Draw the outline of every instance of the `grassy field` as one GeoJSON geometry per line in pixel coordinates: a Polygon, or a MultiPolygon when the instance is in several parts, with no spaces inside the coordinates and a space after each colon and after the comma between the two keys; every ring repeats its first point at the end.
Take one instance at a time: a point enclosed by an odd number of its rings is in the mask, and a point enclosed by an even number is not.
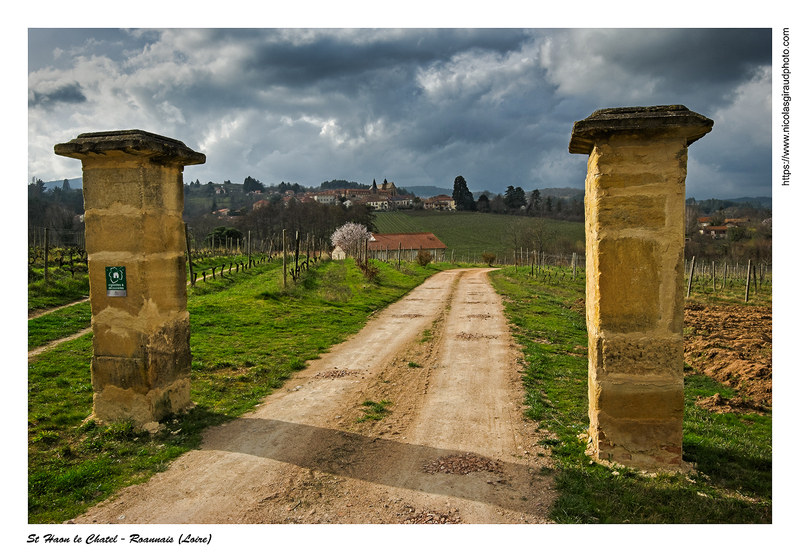
{"type": "Polygon", "coordinates": [[[623,468],[611,469],[592,462],[584,453],[587,445],[580,436],[588,429],[587,336],[583,309],[584,283],[565,280],[555,283],[543,283],[510,269],[492,273],[493,284],[506,300],[506,313],[517,341],[523,348],[526,366],[527,416],[540,422],[557,436],[541,443],[550,447],[557,464],[557,488],[560,494],[551,511],[551,519],[561,523],[643,523],[705,524],[714,523],[772,523],[772,416],[751,414],[713,414],[695,405],[696,399],[717,393],[730,398],[735,391],[703,376],[693,375],[685,379],[684,459],[697,465],[696,474],[662,474],[652,477],[635,470],[623,468]]]}
{"type": "MultiPolygon", "coordinates": [[[[470,212],[443,212],[427,210],[429,211],[382,212],[376,213],[376,222],[378,233],[395,233],[432,232],[447,245],[448,252],[454,250],[457,258],[463,255],[480,255],[483,251],[494,252],[500,257],[513,248],[508,242],[509,226],[531,220],[529,218],[497,214],[470,212]]],[[[554,233],[553,242],[557,240],[565,247],[582,254],[585,240],[585,232],[583,223],[547,220],[554,233]]]]}
{"type": "Polygon", "coordinates": [[[57,311],[28,321],[28,351],[33,350],[55,340],[73,335],[88,327],[91,322],[91,306],[89,301],[63,308],[57,311]]]}
{"type": "Polygon", "coordinates": [[[215,279],[190,290],[188,308],[191,316],[192,380],[192,400],[198,405],[189,413],[164,420],[168,430],[154,436],[136,431],[126,422],[102,426],[86,420],[92,409],[92,390],[89,368],[92,351],[91,334],[69,341],[37,356],[28,366],[29,523],[60,523],[77,515],[123,486],[137,483],[166,468],[171,460],[199,444],[202,430],[248,412],[306,362],[360,329],[373,312],[392,303],[441,268],[405,265],[398,269],[379,263],[379,276],[369,283],[351,261],[326,263],[306,273],[297,284],[283,290],[280,262],[260,265],[241,273],[215,279]]]}
{"type": "Polygon", "coordinates": [[[89,294],[89,278],[86,272],[78,274],[74,277],[66,271],[57,269],[52,272],[49,281],[42,279],[28,283],[28,308],[29,312],[40,309],[54,308],[72,302],[88,298],[89,294]]]}

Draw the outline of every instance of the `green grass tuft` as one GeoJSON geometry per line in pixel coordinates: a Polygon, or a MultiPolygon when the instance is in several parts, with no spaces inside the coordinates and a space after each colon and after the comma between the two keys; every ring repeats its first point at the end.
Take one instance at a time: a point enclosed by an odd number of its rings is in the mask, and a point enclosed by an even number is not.
{"type": "Polygon", "coordinates": [[[386,417],[386,416],[392,412],[387,408],[393,403],[387,400],[382,400],[378,402],[368,400],[361,404],[364,408],[363,410],[365,414],[357,419],[355,422],[362,423],[368,420],[378,421],[386,417]]]}

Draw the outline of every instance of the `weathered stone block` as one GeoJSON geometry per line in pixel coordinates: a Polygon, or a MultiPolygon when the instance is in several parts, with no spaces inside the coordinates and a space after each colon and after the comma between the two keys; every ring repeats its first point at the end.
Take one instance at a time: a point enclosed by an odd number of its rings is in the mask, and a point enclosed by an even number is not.
{"type": "Polygon", "coordinates": [[[164,313],[177,310],[185,310],[187,298],[186,287],[186,278],[185,257],[182,253],[160,258],[156,256],[149,257],[139,263],[139,269],[142,279],[146,286],[146,291],[148,299],[159,311],[164,313]]]}
{"type": "Polygon", "coordinates": [[[661,272],[661,260],[658,254],[658,244],[652,241],[634,238],[623,238],[615,240],[607,239],[600,240],[597,257],[597,308],[599,312],[599,325],[605,330],[613,332],[627,332],[652,331],[656,327],[660,313],[659,307],[661,272]]]}
{"type": "Polygon", "coordinates": [[[147,394],[151,388],[149,379],[148,368],[143,358],[129,357],[116,357],[95,355],[92,359],[91,366],[91,380],[95,392],[102,392],[107,386],[112,385],[121,389],[131,389],[140,394],[147,394]]]}
{"type": "Polygon", "coordinates": [[[619,196],[608,195],[598,202],[597,223],[602,230],[609,231],[636,228],[659,230],[665,226],[666,220],[666,207],[664,198],[657,196],[631,196],[627,195],[619,196]]]}
{"type": "Polygon", "coordinates": [[[642,172],[634,174],[627,172],[619,172],[611,174],[607,173],[598,176],[593,180],[592,187],[603,190],[640,188],[647,187],[652,187],[656,189],[662,189],[672,180],[671,175],[661,172],[642,172]]]}
{"type": "Polygon", "coordinates": [[[85,236],[87,251],[98,252],[103,251],[123,253],[132,253],[138,251],[143,238],[142,217],[140,213],[130,213],[124,214],[114,213],[110,214],[95,209],[86,211],[84,218],[86,227],[85,236]]]}
{"type": "Polygon", "coordinates": [[[682,411],[671,419],[618,419],[603,411],[598,413],[598,424],[605,429],[603,433],[604,438],[600,444],[606,443],[613,446],[622,448],[629,452],[661,451],[668,447],[674,450],[680,449],[682,441],[682,411]]]}
{"type": "Polygon", "coordinates": [[[138,250],[144,249],[151,254],[181,252],[185,246],[184,224],[180,214],[166,214],[150,211],[142,214],[140,218],[141,234],[141,242],[138,250]]]}
{"type": "MultiPolygon", "coordinates": [[[[674,295],[669,303],[672,307],[671,311],[665,313],[667,324],[666,330],[680,337],[682,344],[683,335],[684,309],[685,304],[684,291],[684,250],[682,245],[677,253],[671,256],[675,259],[673,273],[673,281],[668,283],[674,295]]],[[[680,363],[683,367],[683,347],[681,347],[680,363]]]]}
{"type": "Polygon", "coordinates": [[[666,381],[660,383],[635,381],[627,382],[612,381],[605,380],[596,387],[593,403],[600,414],[611,417],[617,420],[658,420],[662,419],[671,420],[678,416],[682,416],[684,404],[682,382],[670,382],[666,381]]]}
{"type": "Polygon", "coordinates": [[[93,415],[98,419],[105,421],[115,421],[130,420],[139,427],[152,422],[161,420],[165,416],[181,411],[192,406],[190,395],[190,383],[189,378],[177,380],[165,389],[151,390],[147,394],[138,393],[133,388],[123,389],[108,384],[101,392],[95,392],[93,396],[93,415]]]}
{"type": "Polygon", "coordinates": [[[683,377],[683,337],[677,334],[665,337],[657,337],[650,335],[639,335],[623,334],[605,338],[601,337],[596,338],[597,345],[592,349],[600,351],[595,364],[598,377],[609,377],[613,375],[626,377],[659,375],[680,382],[683,377]]]}

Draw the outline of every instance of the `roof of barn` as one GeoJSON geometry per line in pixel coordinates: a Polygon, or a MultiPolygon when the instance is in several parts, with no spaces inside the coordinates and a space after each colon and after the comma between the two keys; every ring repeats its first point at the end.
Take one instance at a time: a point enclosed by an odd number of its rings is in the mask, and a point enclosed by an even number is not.
{"type": "Polygon", "coordinates": [[[446,245],[432,233],[428,232],[420,233],[390,233],[380,234],[374,233],[368,245],[369,250],[397,250],[402,245],[402,249],[446,249],[446,245]]]}

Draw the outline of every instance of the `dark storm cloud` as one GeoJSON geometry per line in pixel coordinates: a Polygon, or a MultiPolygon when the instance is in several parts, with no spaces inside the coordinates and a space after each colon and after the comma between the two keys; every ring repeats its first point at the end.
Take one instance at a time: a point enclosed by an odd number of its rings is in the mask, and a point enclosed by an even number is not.
{"type": "Polygon", "coordinates": [[[726,103],[732,100],[730,89],[744,79],[752,77],[759,67],[771,65],[771,29],[643,29],[604,33],[600,30],[593,38],[593,46],[597,54],[610,64],[625,68],[626,72],[656,80],[662,92],[692,98],[696,109],[706,110],[715,103],[726,103]]]}
{"type": "Polygon", "coordinates": [[[616,31],[606,34],[599,30],[593,41],[597,54],[614,63],[626,67],[629,71],[656,76],[667,81],[691,81],[699,84],[736,82],[758,66],[771,63],[771,29],[645,29],[637,30],[616,31]]]}
{"type": "Polygon", "coordinates": [[[46,91],[39,91],[33,90],[29,91],[29,107],[41,106],[46,107],[59,103],[72,104],[86,103],[87,99],[78,83],[72,83],[60,86],[54,90],[46,91]]]}
{"type": "MultiPolygon", "coordinates": [[[[458,52],[469,50],[482,50],[502,52],[518,48],[520,43],[527,39],[527,33],[517,30],[416,30],[412,29],[399,32],[388,30],[354,30],[339,35],[321,34],[300,42],[290,41],[273,42],[269,40],[255,47],[253,54],[243,69],[258,75],[267,83],[276,81],[288,86],[301,86],[328,80],[347,79],[356,79],[367,73],[380,70],[405,72],[440,59],[445,59],[458,52]]],[[[264,36],[271,37],[277,36],[273,31],[264,36]]]]}

